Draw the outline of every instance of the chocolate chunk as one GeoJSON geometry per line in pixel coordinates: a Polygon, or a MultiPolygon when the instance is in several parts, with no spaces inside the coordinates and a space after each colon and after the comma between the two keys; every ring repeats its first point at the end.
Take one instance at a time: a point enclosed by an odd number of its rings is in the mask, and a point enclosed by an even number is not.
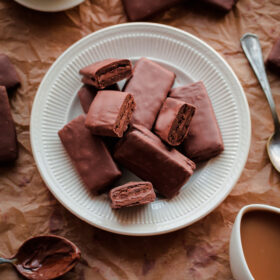
{"type": "MultiPolygon", "coordinates": [[[[96,87],[87,85],[85,85],[79,90],[78,94],[80,102],[84,112],[87,113],[88,113],[90,106],[98,91],[98,90],[96,87]]],[[[119,91],[120,90],[118,85],[116,84],[113,85],[108,87],[104,90],[115,90],[119,91]]]]}
{"type": "Polygon", "coordinates": [[[177,146],[181,144],[187,135],[188,129],[189,131],[189,126],[195,112],[195,107],[192,105],[176,99],[172,98],[167,98],[158,116],[155,126],[154,130],[157,135],[163,140],[169,144],[173,146],[177,146]]]}
{"type": "Polygon", "coordinates": [[[85,115],[80,115],[62,128],[58,133],[63,145],[67,152],[86,187],[95,194],[101,190],[103,190],[121,176],[121,173],[114,162],[108,150],[100,137],[92,135],[89,130],[85,126],[85,115]]]}
{"type": "Polygon", "coordinates": [[[128,207],[142,205],[147,204],[154,201],[156,197],[152,184],[149,182],[130,182],[126,184],[121,186],[119,186],[114,188],[110,191],[109,196],[112,202],[110,206],[114,209],[118,209],[124,207],[128,207]]]}
{"type": "Polygon", "coordinates": [[[87,115],[85,124],[88,129],[95,135],[116,137],[122,137],[124,132],[126,131],[129,124],[135,107],[135,103],[132,94],[126,92],[116,91],[99,91],[92,103],[90,107],[89,111],[87,115]]]}
{"type": "Polygon", "coordinates": [[[168,198],[171,198],[175,196],[190,177],[192,175],[196,165],[190,160],[175,149],[167,146],[154,134],[149,130],[142,126],[135,126],[124,136],[116,146],[114,158],[121,163],[121,164],[143,180],[150,181],[160,194],[168,198]]]}
{"type": "Polygon", "coordinates": [[[175,77],[174,73],[151,61],[145,58],[141,58],[136,64],[133,70],[133,76],[127,83],[124,90],[133,94],[136,104],[136,108],[132,118],[132,124],[142,125],[150,129],[151,129],[160,110],[174,82],[175,77]]]}
{"type": "Polygon", "coordinates": [[[266,63],[268,68],[272,71],[280,75],[280,38],[279,38],[274,45],[269,55],[266,63]]]}
{"type": "Polygon", "coordinates": [[[1,133],[0,142],[0,163],[10,162],[16,160],[18,156],[18,151],[17,138],[16,134],[15,127],[11,113],[10,108],[7,92],[5,87],[4,86],[0,86],[0,129],[1,133]]]}
{"type": "Polygon", "coordinates": [[[152,0],[154,1],[148,0],[123,0],[123,4],[128,17],[131,21],[135,21],[144,19],[149,17],[159,12],[167,9],[182,1],[183,0],[152,0]]]}
{"type": "Polygon", "coordinates": [[[8,90],[16,87],[19,86],[20,82],[19,76],[18,75],[14,66],[11,62],[9,58],[4,54],[0,54],[0,85],[5,86],[8,90]]]}
{"type": "Polygon", "coordinates": [[[203,2],[212,6],[220,10],[227,12],[231,10],[238,0],[202,0],[203,2]]]}
{"type": "Polygon", "coordinates": [[[84,76],[82,80],[83,83],[94,86],[99,89],[103,89],[116,83],[126,78],[129,78],[132,74],[132,70],[131,62],[126,59],[105,59],[107,60],[100,61],[92,64],[80,70],[80,74],[84,76]]]}
{"type": "Polygon", "coordinates": [[[208,96],[207,91],[202,81],[185,86],[176,88],[171,90],[170,97],[192,104],[196,107],[196,111],[190,125],[189,132],[183,144],[186,156],[187,156],[196,162],[207,160],[221,153],[224,149],[222,137],[220,131],[211,102],[208,96]]]}

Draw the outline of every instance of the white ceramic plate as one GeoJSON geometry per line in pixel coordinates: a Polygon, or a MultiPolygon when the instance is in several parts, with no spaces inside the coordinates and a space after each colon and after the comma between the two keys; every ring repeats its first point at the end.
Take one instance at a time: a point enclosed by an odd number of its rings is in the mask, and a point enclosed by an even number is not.
{"type": "MultiPolygon", "coordinates": [[[[109,27],[89,35],[76,43],[57,59],[44,78],[37,93],[33,106],[31,121],[31,140],[34,157],[42,177],[53,194],[70,211],[83,220],[102,229],[117,233],[129,235],[153,235],[173,231],[191,224],[208,214],[224,200],[234,186],[242,171],[246,161],[250,144],[251,126],[248,104],[242,88],[236,76],[223,58],[204,42],[190,34],[175,28],[157,24],[145,23],[131,23],[109,27]],[[105,194],[93,198],[86,190],[71,163],[57,135],[58,130],[75,117],[83,113],[77,97],[77,93],[82,84],[79,69],[93,62],[111,57],[122,58],[130,58],[133,62],[140,57],[147,57],[174,71],[177,76],[175,86],[183,85],[193,81],[202,80],[205,84],[212,102],[222,134],[226,150],[219,156],[200,166],[190,180],[182,189],[179,195],[170,201],[160,199],[144,207],[129,208],[117,211],[111,210],[108,198],[105,194]]],[[[126,171],[121,181],[127,181],[133,176],[126,171]]]]}
{"type": "Polygon", "coordinates": [[[80,4],[81,3],[85,1],[86,0],[14,0],[18,3],[28,8],[35,10],[46,12],[57,12],[69,9],[80,4]]]}

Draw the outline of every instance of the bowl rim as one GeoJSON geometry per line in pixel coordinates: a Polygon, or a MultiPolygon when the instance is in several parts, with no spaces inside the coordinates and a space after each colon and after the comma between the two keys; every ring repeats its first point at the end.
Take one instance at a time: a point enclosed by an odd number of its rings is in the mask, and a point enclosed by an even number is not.
{"type": "Polygon", "coordinates": [[[59,12],[67,10],[79,5],[85,1],[86,0],[73,0],[66,2],[68,1],[59,1],[62,3],[57,4],[57,2],[54,6],[54,4],[48,6],[42,5],[38,2],[38,4],[34,4],[34,2],[33,1],[25,0],[15,0],[17,3],[27,8],[38,11],[43,12],[59,12]]]}

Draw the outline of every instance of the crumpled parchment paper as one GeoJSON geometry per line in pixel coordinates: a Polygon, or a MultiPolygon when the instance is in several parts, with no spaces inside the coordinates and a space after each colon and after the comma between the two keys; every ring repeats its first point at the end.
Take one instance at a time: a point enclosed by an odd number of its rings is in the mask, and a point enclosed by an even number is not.
{"type": "MultiPolygon", "coordinates": [[[[217,50],[230,64],[242,83],[250,106],[252,122],[252,142],[248,160],[240,179],[228,198],[214,211],[206,217],[192,226],[166,235],[151,237],[126,237],[101,231],[79,220],[60,205],[49,192],[39,175],[32,156],[29,137],[29,123],[33,99],[42,78],[51,65],[59,55],[77,40],[90,33],[107,26],[128,21],[120,0],[87,0],[79,6],[65,12],[55,13],[43,13],[29,10],[10,0],[0,0],[0,51],[8,55],[16,66],[22,81],[22,86],[11,98],[11,105],[20,144],[20,155],[18,161],[12,166],[0,167],[0,256],[12,256],[24,240],[34,235],[50,233],[62,235],[76,243],[81,248],[83,258],[76,268],[61,279],[82,280],[117,280],[121,279],[128,280],[143,279],[147,280],[216,279],[232,279],[228,253],[230,232],[237,212],[242,206],[252,203],[264,203],[280,207],[280,176],[273,168],[269,161],[266,151],[266,141],[273,131],[273,124],[265,97],[241,49],[239,40],[246,31],[258,34],[263,48],[264,56],[267,56],[275,40],[280,34],[280,0],[240,0],[234,10],[225,16],[207,8],[203,8],[194,0],[177,6],[152,18],[151,21],[171,25],[189,32],[201,38],[217,50]]],[[[278,110],[280,112],[280,78],[270,73],[269,78],[278,110]]],[[[8,265],[0,265],[0,280],[23,279],[8,265]]]]}

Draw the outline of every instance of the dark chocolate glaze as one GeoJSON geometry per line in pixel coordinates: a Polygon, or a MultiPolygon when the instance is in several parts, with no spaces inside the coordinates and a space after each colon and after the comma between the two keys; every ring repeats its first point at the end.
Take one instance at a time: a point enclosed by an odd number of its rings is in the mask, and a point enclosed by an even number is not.
{"type": "Polygon", "coordinates": [[[114,188],[109,192],[109,196],[111,200],[111,206],[113,209],[117,209],[125,207],[129,207],[143,205],[147,204],[154,201],[156,197],[153,187],[152,183],[148,182],[130,182],[128,183],[114,188]]]}
{"type": "Polygon", "coordinates": [[[129,124],[132,117],[132,114],[135,108],[135,103],[132,94],[126,92],[116,91],[111,91],[105,90],[103,91],[99,91],[92,103],[86,118],[85,126],[95,135],[117,137],[121,138],[123,134],[127,129],[129,124]]]}
{"type": "Polygon", "coordinates": [[[0,129],[1,133],[0,142],[0,163],[10,162],[16,160],[18,156],[18,148],[16,132],[14,122],[11,114],[9,102],[8,97],[5,86],[0,86],[0,129]]]}
{"type": "Polygon", "coordinates": [[[237,2],[239,0],[201,0],[204,2],[218,9],[226,12],[230,11],[237,2]]]}
{"type": "MultiPolygon", "coordinates": [[[[80,102],[84,112],[87,113],[88,113],[90,106],[98,91],[98,90],[96,87],[88,85],[83,85],[81,89],[79,90],[78,94],[80,102]]],[[[114,90],[118,91],[120,90],[118,85],[116,84],[113,85],[108,87],[103,90],[114,90]]]]}
{"type": "Polygon", "coordinates": [[[280,38],[278,38],[278,39],[274,45],[270,53],[266,62],[267,67],[272,71],[280,75],[280,38]]]}
{"type": "Polygon", "coordinates": [[[9,58],[4,54],[0,54],[0,85],[4,86],[8,89],[11,89],[16,87],[20,85],[20,79],[13,64],[11,62],[9,58]]]}
{"type": "Polygon", "coordinates": [[[98,89],[93,86],[87,85],[83,85],[81,89],[79,90],[78,95],[80,102],[81,105],[83,109],[84,113],[88,113],[90,106],[98,91],[98,89]]]}
{"type": "Polygon", "coordinates": [[[112,153],[113,155],[114,150],[116,145],[119,140],[119,138],[115,137],[102,137],[102,139],[108,149],[111,155],[112,153]]]}
{"type": "Polygon", "coordinates": [[[129,19],[129,20],[134,21],[142,20],[147,18],[157,13],[175,5],[176,4],[183,1],[184,0],[131,0],[122,0],[126,12],[129,19]]]}
{"type": "Polygon", "coordinates": [[[124,90],[133,94],[136,104],[136,108],[133,114],[132,120],[132,124],[141,125],[151,129],[160,110],[174,82],[175,74],[155,63],[145,58],[141,58],[135,65],[133,72],[133,76],[127,83],[124,90]]]}
{"type": "Polygon", "coordinates": [[[87,188],[94,194],[103,190],[121,176],[121,172],[120,171],[114,162],[106,146],[100,137],[92,135],[90,131],[85,126],[85,115],[80,115],[62,128],[58,133],[61,140],[76,169],[87,188]]]}
{"type": "Polygon", "coordinates": [[[81,82],[94,86],[99,89],[103,89],[116,83],[126,78],[129,78],[132,74],[132,66],[130,61],[126,59],[115,59],[112,58],[94,63],[80,70],[80,74],[84,76],[81,82]]]}
{"type": "Polygon", "coordinates": [[[220,132],[212,105],[203,82],[200,81],[189,85],[177,88],[171,90],[170,97],[192,104],[196,107],[196,111],[194,116],[190,124],[189,132],[183,144],[184,146],[185,154],[190,158],[196,162],[207,160],[221,153],[224,149],[222,137],[220,132]]]}
{"type": "Polygon", "coordinates": [[[177,146],[181,144],[187,135],[189,128],[190,123],[193,117],[196,108],[192,105],[182,101],[170,97],[166,99],[166,100],[161,109],[156,121],[154,130],[157,135],[164,141],[173,146],[177,146]]]}
{"type": "MultiPolygon", "coordinates": [[[[82,107],[85,113],[87,114],[89,110],[91,103],[96,95],[99,89],[95,88],[97,87],[87,85],[83,85],[81,89],[79,90],[78,94],[80,101],[82,107]]],[[[120,89],[117,83],[113,85],[108,87],[103,90],[115,90],[119,91],[120,89]]]]}
{"type": "Polygon", "coordinates": [[[149,130],[142,126],[135,126],[129,130],[116,146],[114,158],[137,176],[146,181],[150,181],[160,194],[167,198],[171,198],[177,195],[182,186],[184,185],[193,173],[193,171],[196,167],[194,163],[175,149],[167,146],[154,134],[149,130]]]}
{"type": "Polygon", "coordinates": [[[40,236],[32,238],[28,240],[22,245],[17,254],[14,258],[16,260],[14,264],[19,272],[29,279],[40,280],[47,280],[56,278],[64,274],[70,270],[76,265],[80,258],[81,254],[79,249],[73,243],[66,239],[61,237],[49,235],[50,236],[40,236]]]}

